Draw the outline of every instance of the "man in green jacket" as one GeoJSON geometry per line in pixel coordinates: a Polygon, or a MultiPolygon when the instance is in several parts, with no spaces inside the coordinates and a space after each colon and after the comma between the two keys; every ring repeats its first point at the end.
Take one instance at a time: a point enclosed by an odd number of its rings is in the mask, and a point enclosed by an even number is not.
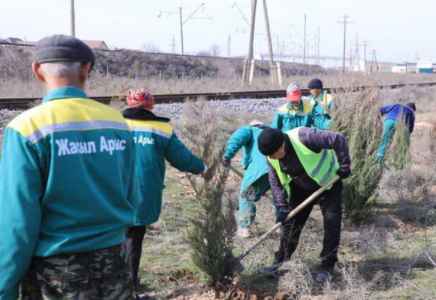
{"type": "MultiPolygon", "coordinates": [[[[201,174],[204,178],[208,169],[202,160],[193,155],[177,137],[168,118],[156,116],[152,111],[155,103],[154,97],[149,91],[142,89],[136,89],[128,92],[126,99],[128,107],[123,113],[132,132],[136,148],[136,174],[139,185],[139,206],[135,211],[134,226],[128,230],[126,244],[133,269],[133,279],[136,290],[139,286],[138,274],[143,241],[147,226],[158,221],[162,206],[162,194],[166,167],[164,162],[167,161],[174,167],[180,171],[195,174],[201,174]]],[[[137,295],[135,299],[148,299],[147,294],[137,295]]]]}
{"type": "Polygon", "coordinates": [[[315,127],[324,130],[330,125],[331,121],[324,116],[323,108],[312,99],[306,97],[302,97],[300,86],[297,83],[293,82],[287,87],[287,95],[286,97],[287,103],[277,109],[271,125],[272,128],[280,129],[285,132],[297,127],[315,127]]]}
{"type": "Polygon", "coordinates": [[[309,82],[308,87],[310,90],[311,96],[310,94],[309,98],[314,100],[315,101],[322,107],[324,115],[326,118],[330,119],[330,117],[331,111],[335,109],[335,106],[333,97],[325,91],[323,89],[323,82],[318,78],[314,78],[309,82]]]}
{"type": "Polygon", "coordinates": [[[239,218],[238,235],[245,238],[252,237],[251,227],[256,215],[256,206],[255,204],[270,187],[268,179],[268,170],[265,156],[258,151],[257,138],[264,129],[269,128],[259,121],[255,120],[250,123],[250,126],[244,126],[233,133],[228,142],[226,150],[223,159],[224,166],[230,166],[231,160],[242,147],[243,151],[242,167],[245,171],[240,190],[239,203],[239,218]]]}
{"type": "Polygon", "coordinates": [[[133,210],[136,205],[137,189],[134,173],[134,145],[130,130],[121,114],[110,107],[89,99],[83,90],[90,71],[94,63],[94,55],[90,48],[80,40],[69,36],[56,35],[39,40],[35,48],[35,61],[32,66],[35,76],[44,83],[47,91],[41,104],[19,115],[6,127],[0,166],[0,300],[17,300],[21,281],[21,299],[131,299],[133,292],[131,269],[124,246],[126,232],[133,222],[133,210]]]}

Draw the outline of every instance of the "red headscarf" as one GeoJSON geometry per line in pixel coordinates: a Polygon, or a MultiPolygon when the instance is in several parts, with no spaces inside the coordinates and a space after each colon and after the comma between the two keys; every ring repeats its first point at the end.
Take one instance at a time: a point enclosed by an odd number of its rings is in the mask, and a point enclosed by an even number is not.
{"type": "Polygon", "coordinates": [[[133,89],[135,90],[131,90],[127,93],[126,100],[128,106],[134,108],[138,108],[140,107],[145,108],[149,110],[153,110],[154,105],[155,101],[154,97],[150,91],[143,89],[133,89]]]}

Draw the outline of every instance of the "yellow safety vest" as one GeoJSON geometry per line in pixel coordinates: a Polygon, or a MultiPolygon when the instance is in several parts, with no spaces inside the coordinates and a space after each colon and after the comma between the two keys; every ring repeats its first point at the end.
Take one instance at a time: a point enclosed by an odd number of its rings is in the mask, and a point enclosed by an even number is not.
{"type": "MultiPolygon", "coordinates": [[[[302,164],[305,171],[318,185],[322,186],[335,177],[336,171],[340,168],[335,154],[330,150],[324,149],[319,153],[314,152],[308,148],[300,141],[298,133],[302,127],[299,127],[286,132],[290,140],[299,160],[302,164]]],[[[270,163],[276,171],[280,181],[286,190],[289,198],[291,194],[290,189],[291,176],[282,172],[280,166],[279,160],[268,158],[270,163]]]]}

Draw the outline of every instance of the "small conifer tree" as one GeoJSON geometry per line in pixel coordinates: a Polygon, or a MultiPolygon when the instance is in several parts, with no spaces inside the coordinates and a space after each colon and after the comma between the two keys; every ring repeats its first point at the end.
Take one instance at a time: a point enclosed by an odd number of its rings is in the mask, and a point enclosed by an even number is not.
{"type": "Polygon", "coordinates": [[[189,176],[189,181],[195,192],[199,210],[198,215],[195,219],[190,219],[191,226],[185,234],[185,240],[193,247],[192,257],[194,264],[205,273],[212,283],[222,280],[227,275],[231,275],[234,267],[233,246],[233,237],[237,227],[232,201],[228,201],[225,196],[225,183],[230,171],[222,165],[221,160],[225,145],[220,138],[222,134],[222,121],[215,112],[208,112],[206,101],[188,102],[184,110],[184,115],[181,122],[181,131],[192,147],[194,153],[202,158],[209,169],[204,181],[195,176],[189,176]]]}
{"type": "Polygon", "coordinates": [[[352,221],[358,222],[364,219],[371,210],[367,202],[374,196],[382,175],[383,168],[376,165],[376,157],[381,140],[383,129],[383,123],[380,119],[378,109],[379,104],[380,92],[372,89],[360,92],[352,93],[340,93],[336,95],[337,109],[333,112],[332,117],[333,125],[331,129],[344,135],[348,143],[351,160],[351,167],[352,173],[350,177],[344,181],[343,202],[345,213],[352,221]]]}
{"type": "Polygon", "coordinates": [[[397,170],[401,170],[411,163],[411,157],[409,149],[410,143],[410,135],[409,128],[404,119],[403,114],[400,114],[397,119],[397,120],[393,134],[392,140],[392,144],[389,150],[388,154],[388,158],[390,158],[392,166],[396,168],[397,170]]]}

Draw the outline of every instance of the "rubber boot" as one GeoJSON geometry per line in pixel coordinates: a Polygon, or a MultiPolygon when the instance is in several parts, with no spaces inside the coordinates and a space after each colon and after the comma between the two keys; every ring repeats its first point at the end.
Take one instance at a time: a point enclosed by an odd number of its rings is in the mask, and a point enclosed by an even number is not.
{"type": "Polygon", "coordinates": [[[334,266],[332,266],[325,264],[322,263],[319,267],[315,281],[321,284],[324,284],[332,279],[334,266]]]}

